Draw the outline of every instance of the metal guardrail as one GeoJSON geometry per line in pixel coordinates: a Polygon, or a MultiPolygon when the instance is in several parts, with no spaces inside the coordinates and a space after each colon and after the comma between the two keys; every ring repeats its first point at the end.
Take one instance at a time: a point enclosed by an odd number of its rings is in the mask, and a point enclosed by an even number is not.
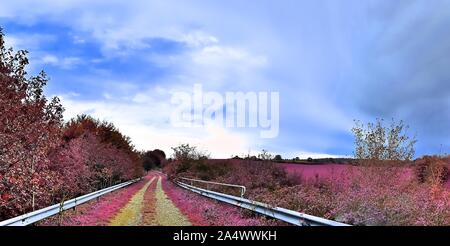
{"type": "MultiPolygon", "coordinates": [[[[224,186],[236,188],[238,188],[241,190],[240,194],[243,198],[246,191],[246,187],[241,185],[237,185],[231,184],[223,183],[208,181],[201,180],[188,178],[186,178],[182,177],[178,179],[180,179],[184,180],[191,181],[191,186],[195,186],[193,184],[193,182],[205,183],[208,184],[224,186]]],[[[207,188],[208,190],[210,189],[208,188],[207,188]]]]}
{"type": "Polygon", "coordinates": [[[274,207],[267,204],[243,198],[221,193],[208,190],[193,186],[179,181],[175,181],[177,185],[181,187],[199,194],[207,197],[231,204],[239,207],[248,209],[261,214],[281,220],[288,223],[300,226],[350,226],[350,225],[314,216],[278,207],[274,207]]]}
{"type": "Polygon", "coordinates": [[[44,208],[35,211],[16,217],[0,222],[0,226],[24,226],[32,224],[36,222],[57,214],[99,197],[116,190],[120,189],[136,182],[141,179],[135,179],[100,190],[91,193],[69,200],[44,208]]]}

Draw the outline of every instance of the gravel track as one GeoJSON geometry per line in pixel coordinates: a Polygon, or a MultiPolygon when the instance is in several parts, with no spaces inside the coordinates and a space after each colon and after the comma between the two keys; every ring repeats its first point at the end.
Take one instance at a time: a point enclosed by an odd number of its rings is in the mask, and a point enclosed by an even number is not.
{"type": "Polygon", "coordinates": [[[145,193],[144,197],[142,213],[142,218],[141,225],[149,226],[150,225],[157,225],[157,223],[155,217],[156,213],[155,208],[156,200],[155,196],[156,182],[152,182],[145,193]]]}
{"type": "Polygon", "coordinates": [[[156,194],[155,192],[156,200],[156,217],[155,217],[157,225],[166,226],[188,226],[193,225],[189,221],[180,211],[174,204],[167,196],[163,190],[162,187],[161,177],[159,176],[156,188],[156,194]]]}
{"type": "Polygon", "coordinates": [[[130,200],[109,223],[110,226],[190,226],[191,224],[188,218],[183,215],[180,211],[168,197],[165,193],[162,187],[162,178],[160,175],[156,175],[150,179],[130,200]]]}
{"type": "Polygon", "coordinates": [[[133,196],[126,206],[121,209],[119,213],[113,218],[109,225],[112,226],[134,226],[142,224],[142,215],[144,196],[147,190],[152,183],[156,179],[153,177],[150,181],[133,196]]]}

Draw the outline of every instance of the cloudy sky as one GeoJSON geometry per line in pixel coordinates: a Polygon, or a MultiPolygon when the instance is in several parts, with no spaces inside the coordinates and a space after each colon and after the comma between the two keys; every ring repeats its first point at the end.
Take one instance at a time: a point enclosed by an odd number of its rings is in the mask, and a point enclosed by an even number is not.
{"type": "Polygon", "coordinates": [[[377,118],[404,120],[410,127],[410,132],[418,134],[417,155],[432,153],[450,152],[450,1],[390,1],[351,0],[335,1],[237,1],[189,1],[159,0],[98,1],[78,0],[56,1],[0,0],[0,25],[5,29],[8,44],[16,48],[29,50],[31,59],[30,72],[35,73],[43,69],[51,76],[46,94],[57,95],[63,99],[67,119],[81,113],[86,113],[113,122],[126,134],[130,136],[138,149],[160,148],[167,151],[178,143],[188,142],[208,150],[216,157],[227,157],[265,148],[288,157],[301,156],[352,155],[353,139],[350,131],[354,119],[372,121],[377,118]],[[280,95],[280,131],[278,138],[260,139],[258,129],[246,128],[226,128],[220,125],[208,125],[203,128],[175,128],[170,122],[171,96],[174,91],[189,90],[196,83],[202,84],[204,90],[222,93],[229,91],[278,91],[280,95]]]}

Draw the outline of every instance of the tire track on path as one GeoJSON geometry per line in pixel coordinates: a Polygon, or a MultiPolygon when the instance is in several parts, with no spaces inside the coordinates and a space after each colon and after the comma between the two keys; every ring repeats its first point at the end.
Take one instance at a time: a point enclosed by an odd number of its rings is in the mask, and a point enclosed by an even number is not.
{"type": "Polygon", "coordinates": [[[110,226],[188,226],[192,225],[187,217],[182,214],[181,212],[166,194],[162,187],[162,177],[159,175],[155,175],[152,179],[145,184],[143,188],[140,189],[109,223],[110,226]]]}
{"type": "Polygon", "coordinates": [[[131,226],[140,225],[142,222],[143,212],[142,214],[143,206],[144,196],[149,186],[154,182],[155,178],[154,176],[150,181],[133,196],[126,206],[122,208],[118,214],[113,218],[109,224],[111,226],[131,226]]]}
{"type": "Polygon", "coordinates": [[[155,195],[156,199],[155,214],[155,220],[157,225],[166,226],[188,226],[193,225],[189,221],[187,217],[185,217],[169,198],[168,198],[162,188],[161,176],[158,176],[158,179],[156,187],[155,195]]]}
{"type": "Polygon", "coordinates": [[[156,211],[155,212],[156,200],[155,194],[156,186],[156,182],[152,182],[145,193],[143,202],[142,217],[141,225],[148,225],[146,226],[153,225],[157,225],[155,217],[156,211]]]}

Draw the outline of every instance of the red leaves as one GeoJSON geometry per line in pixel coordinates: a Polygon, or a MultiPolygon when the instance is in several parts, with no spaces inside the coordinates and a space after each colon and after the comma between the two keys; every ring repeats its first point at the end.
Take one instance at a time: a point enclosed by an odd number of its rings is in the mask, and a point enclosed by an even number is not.
{"type": "Polygon", "coordinates": [[[10,177],[8,180],[10,184],[14,184],[16,181],[17,180],[13,177],[10,177]]]}
{"type": "Polygon", "coordinates": [[[7,193],[2,193],[4,194],[0,194],[2,195],[0,196],[2,200],[6,201],[7,202],[12,198],[11,194],[7,193]]]}
{"type": "Polygon", "coordinates": [[[85,129],[82,125],[87,123],[72,121],[65,130],[70,132],[74,129],[78,129],[81,134],[75,137],[67,138],[67,142],[54,153],[51,158],[51,169],[59,173],[61,182],[58,193],[58,197],[68,196],[72,197],[90,192],[94,190],[110,186],[118,182],[136,177],[136,170],[140,168],[140,162],[136,162],[133,158],[134,152],[130,153],[113,145],[102,142],[100,138],[94,134],[95,130],[95,124],[87,124],[90,126],[85,129]]]}
{"type": "MultiPolygon", "coordinates": [[[[424,176],[415,176],[412,167],[381,166],[367,167],[360,167],[340,165],[300,165],[296,164],[272,165],[268,163],[245,160],[209,160],[205,161],[193,160],[186,162],[177,161],[167,164],[163,169],[171,176],[178,175],[210,180],[226,183],[239,184],[247,187],[246,197],[251,199],[317,216],[357,225],[450,225],[450,191],[443,184],[443,174],[448,174],[448,159],[435,157],[419,159],[415,165],[430,181],[419,179],[424,176]],[[292,177],[286,176],[277,167],[284,167],[290,173],[298,174],[296,182],[289,182],[292,177]]],[[[211,186],[208,188],[231,194],[236,191],[229,190],[219,187],[211,186]]]]}
{"type": "MultiPolygon", "coordinates": [[[[5,48],[4,43],[0,42],[0,193],[2,199],[0,203],[0,220],[1,220],[49,205],[61,199],[75,196],[134,177],[142,175],[142,166],[138,155],[134,150],[129,138],[121,134],[112,124],[103,122],[84,116],[72,121],[64,128],[62,124],[62,116],[63,108],[58,98],[48,101],[43,92],[48,79],[44,72],[34,77],[26,77],[26,71],[25,67],[28,63],[26,52],[14,52],[5,48]],[[63,129],[65,141],[61,141],[63,129]],[[4,200],[14,201],[7,204],[4,200]]],[[[0,32],[0,41],[3,41],[3,33],[0,32]]]]}

